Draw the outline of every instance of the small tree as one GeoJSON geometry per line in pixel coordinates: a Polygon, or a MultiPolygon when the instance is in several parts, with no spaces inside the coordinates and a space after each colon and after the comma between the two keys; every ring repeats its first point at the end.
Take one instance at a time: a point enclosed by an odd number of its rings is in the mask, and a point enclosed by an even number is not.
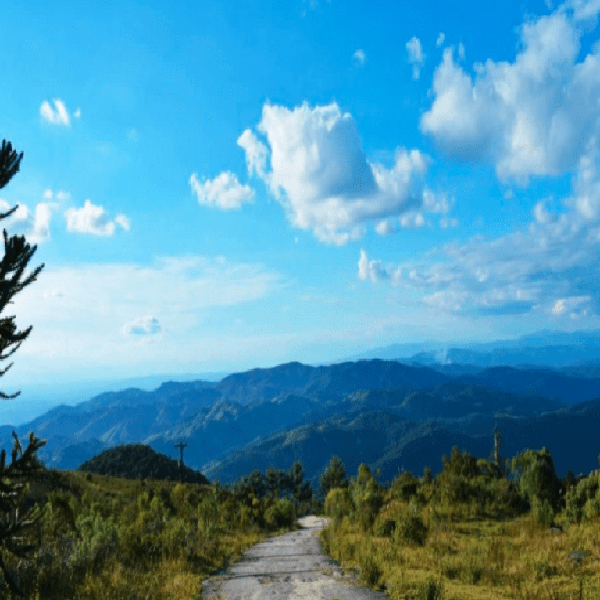
{"type": "Polygon", "coordinates": [[[336,488],[347,488],[349,484],[344,465],[339,456],[334,455],[331,459],[328,465],[321,475],[319,482],[319,490],[322,497],[326,499],[329,490],[336,488]]]}
{"type": "MultiPolygon", "coordinates": [[[[36,546],[25,544],[20,534],[35,523],[42,515],[36,502],[28,510],[20,511],[24,501],[23,489],[26,481],[30,480],[42,468],[35,454],[47,441],[38,439],[30,431],[29,444],[24,453],[18,435],[13,431],[14,442],[11,465],[6,466],[6,453],[3,449],[0,455],[0,564],[6,583],[13,594],[23,596],[7,569],[1,553],[2,548],[22,559],[36,546]]],[[[0,313],[6,308],[15,294],[34,281],[44,265],[40,266],[23,281],[20,281],[25,268],[37,248],[26,243],[24,236],[8,236],[4,229],[5,254],[0,264],[0,313]]],[[[14,316],[0,318],[0,360],[4,360],[14,353],[31,332],[32,326],[24,331],[17,332],[14,316]],[[3,352],[13,346],[8,353],[3,352]]],[[[3,141],[0,156],[0,190],[18,172],[23,155],[13,150],[10,142],[3,141]]],[[[5,400],[14,399],[20,395],[20,391],[10,396],[0,391],[0,399],[5,400]]],[[[17,209],[18,205],[6,213],[0,215],[0,220],[8,217],[17,209]]],[[[4,375],[12,364],[0,371],[0,376],[4,375]]]]}

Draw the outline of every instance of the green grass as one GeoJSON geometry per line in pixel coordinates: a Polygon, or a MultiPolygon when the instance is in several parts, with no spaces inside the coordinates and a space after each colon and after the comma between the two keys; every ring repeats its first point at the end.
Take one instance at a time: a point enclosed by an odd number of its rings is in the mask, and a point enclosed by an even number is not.
{"type": "MultiPolygon", "coordinates": [[[[445,505],[439,496],[432,492],[433,487],[423,484],[420,488],[424,494],[419,502],[393,498],[392,489],[382,490],[383,505],[377,513],[372,527],[366,527],[358,512],[342,515],[320,534],[324,550],[346,570],[358,568],[362,584],[376,590],[384,589],[393,600],[583,600],[600,599],[600,523],[595,518],[572,524],[562,512],[554,516],[554,525],[562,527],[563,533],[554,533],[530,512],[510,517],[492,517],[473,499],[451,506],[445,505]],[[588,554],[580,565],[567,559],[573,551],[584,551],[588,554]]],[[[326,513],[333,515],[331,504],[326,502],[326,513]]],[[[359,488],[353,482],[355,499],[359,488]]]]}
{"type": "MultiPolygon", "coordinates": [[[[169,481],[137,480],[73,471],[44,470],[51,482],[31,484],[27,496],[45,501],[43,516],[38,525],[30,530],[25,538],[39,547],[25,559],[20,559],[2,549],[2,556],[27,600],[74,598],[81,600],[198,600],[201,596],[202,581],[240,558],[245,550],[268,537],[296,529],[296,515],[285,511],[290,507],[267,499],[235,500],[227,490],[213,485],[181,484],[169,481]]],[[[0,597],[10,599],[11,595],[0,573],[0,597]]]]}

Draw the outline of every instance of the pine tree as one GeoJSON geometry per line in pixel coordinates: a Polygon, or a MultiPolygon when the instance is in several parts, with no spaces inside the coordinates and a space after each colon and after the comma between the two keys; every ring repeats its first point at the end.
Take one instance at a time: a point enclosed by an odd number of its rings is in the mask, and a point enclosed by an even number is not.
{"type": "Polygon", "coordinates": [[[330,490],[336,488],[347,488],[349,484],[344,465],[339,456],[333,455],[325,470],[322,473],[319,480],[319,491],[322,497],[325,498],[330,490]]]}
{"type": "MultiPolygon", "coordinates": [[[[27,510],[21,510],[24,499],[22,492],[26,482],[33,479],[34,475],[42,468],[35,454],[47,441],[37,438],[30,432],[28,447],[24,452],[17,434],[13,431],[14,442],[11,465],[6,466],[6,451],[2,450],[0,457],[0,564],[6,584],[14,595],[23,596],[9,572],[3,560],[2,549],[20,558],[25,558],[28,553],[35,549],[35,545],[25,544],[20,534],[35,523],[41,516],[39,506],[35,504],[27,510]]],[[[20,280],[29,261],[37,248],[26,243],[24,236],[8,236],[4,229],[5,254],[0,264],[0,313],[7,307],[13,296],[36,279],[44,264],[40,266],[22,282],[20,280]]],[[[13,354],[30,334],[32,327],[18,333],[14,322],[15,316],[0,318],[0,360],[4,360],[13,354]],[[3,352],[13,346],[8,353],[3,352]]],[[[18,155],[12,148],[11,143],[3,140],[0,156],[0,189],[4,187],[19,170],[23,154],[18,155]]],[[[5,400],[13,399],[20,395],[20,391],[10,396],[0,391],[0,399],[5,400]]],[[[0,215],[0,220],[6,218],[16,211],[19,204],[9,211],[0,215]]],[[[13,363],[4,369],[0,369],[0,376],[4,375],[13,363]]]]}

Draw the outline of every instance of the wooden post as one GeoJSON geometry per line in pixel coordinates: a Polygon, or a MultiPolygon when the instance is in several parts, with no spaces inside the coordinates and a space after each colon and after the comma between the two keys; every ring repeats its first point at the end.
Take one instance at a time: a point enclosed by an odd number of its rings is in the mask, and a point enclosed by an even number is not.
{"type": "Polygon", "coordinates": [[[179,447],[180,451],[180,459],[179,463],[180,473],[180,482],[183,482],[183,451],[184,449],[187,445],[187,443],[180,443],[175,445],[175,447],[179,447]]]}

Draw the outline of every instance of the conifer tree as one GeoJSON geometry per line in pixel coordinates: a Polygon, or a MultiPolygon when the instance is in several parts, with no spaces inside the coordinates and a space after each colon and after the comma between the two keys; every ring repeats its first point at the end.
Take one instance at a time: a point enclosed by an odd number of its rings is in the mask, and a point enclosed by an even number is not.
{"type": "MultiPolygon", "coordinates": [[[[9,572],[3,558],[4,550],[20,558],[25,558],[29,552],[35,549],[34,545],[26,544],[21,536],[24,530],[32,526],[42,515],[36,503],[27,510],[21,510],[24,498],[22,492],[25,485],[42,467],[34,453],[47,442],[36,437],[30,432],[28,447],[24,452],[17,434],[13,431],[14,442],[11,465],[6,466],[6,450],[0,452],[0,565],[6,584],[12,593],[18,596],[23,596],[9,572]]],[[[2,313],[15,294],[34,281],[44,265],[39,266],[24,281],[20,281],[24,271],[37,246],[30,247],[23,236],[8,236],[4,229],[5,255],[0,262],[0,313],[2,313]]],[[[32,326],[23,331],[17,331],[14,321],[15,316],[0,317],[0,360],[4,360],[14,353],[31,332],[32,326]]],[[[3,141],[0,156],[0,189],[4,187],[19,170],[23,154],[18,155],[9,142],[3,141]]],[[[12,395],[8,395],[0,391],[0,399],[5,400],[13,399],[20,395],[20,391],[12,395]]],[[[18,203],[14,208],[0,215],[0,220],[8,217],[19,207],[18,203]]],[[[4,375],[13,363],[0,370],[0,376],[4,375]]]]}

